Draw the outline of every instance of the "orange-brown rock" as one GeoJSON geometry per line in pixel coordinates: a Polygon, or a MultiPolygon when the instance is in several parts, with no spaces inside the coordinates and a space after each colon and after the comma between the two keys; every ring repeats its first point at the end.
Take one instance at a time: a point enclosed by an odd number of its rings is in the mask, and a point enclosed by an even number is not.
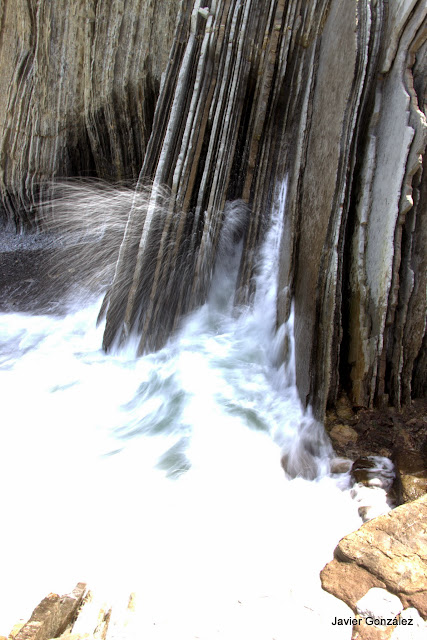
{"type": "Polygon", "coordinates": [[[342,600],[355,611],[355,605],[372,587],[381,587],[385,588],[385,583],[377,578],[368,571],[353,563],[344,563],[334,558],[321,572],[322,588],[342,600]]]}
{"type": "Polygon", "coordinates": [[[400,502],[406,502],[414,500],[424,495],[427,491],[427,461],[425,456],[418,452],[409,450],[402,449],[396,455],[394,461],[397,473],[398,489],[400,502]]]}
{"type": "Polygon", "coordinates": [[[370,625],[366,624],[366,622],[362,617],[360,624],[353,627],[352,640],[389,640],[392,636],[395,627],[391,626],[378,626],[370,625]]]}
{"type": "Polygon", "coordinates": [[[356,531],[343,538],[335,550],[335,559],[321,571],[322,585],[324,589],[342,599],[356,612],[356,602],[373,586],[384,586],[389,591],[399,596],[405,607],[414,606],[426,620],[427,616],[427,495],[415,501],[404,505],[366,523],[356,531]],[[341,585],[346,575],[351,576],[351,581],[346,581],[346,586],[341,585]]]}
{"type": "Polygon", "coordinates": [[[52,593],[45,597],[34,610],[29,620],[21,629],[15,637],[16,640],[48,640],[59,637],[71,624],[75,618],[84,596],[86,589],[86,585],[82,583],[78,583],[72,593],[62,596],[52,593]]]}

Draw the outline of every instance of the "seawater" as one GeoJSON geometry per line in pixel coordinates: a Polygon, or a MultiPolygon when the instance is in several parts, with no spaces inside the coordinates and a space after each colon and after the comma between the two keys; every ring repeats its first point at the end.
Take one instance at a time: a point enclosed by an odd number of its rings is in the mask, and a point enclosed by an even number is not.
{"type": "Polygon", "coordinates": [[[322,428],[300,404],[295,384],[292,318],[276,332],[275,309],[280,228],[284,209],[283,187],[258,264],[257,291],[253,306],[236,312],[233,302],[241,245],[230,245],[221,250],[208,302],[182,321],[180,328],[161,351],[136,358],[137,336],[119,351],[106,355],[101,349],[103,326],[95,327],[101,299],[78,304],[65,316],[13,314],[0,315],[1,462],[1,523],[0,634],[7,635],[15,621],[28,617],[39,600],[50,592],[68,593],[77,581],[86,581],[99,597],[112,602],[123,602],[135,591],[138,607],[137,638],[239,638],[265,640],[288,638],[347,638],[350,631],[331,626],[335,618],[353,615],[345,605],[321,590],[319,572],[330,559],[338,539],[362,524],[346,478],[329,474],[331,449],[322,428]],[[301,463],[301,477],[289,478],[280,466],[283,451],[294,461],[295,476],[301,463]],[[301,461],[308,442],[315,480],[308,480],[301,461]],[[290,346],[287,362],[278,365],[285,338],[290,346]]]}

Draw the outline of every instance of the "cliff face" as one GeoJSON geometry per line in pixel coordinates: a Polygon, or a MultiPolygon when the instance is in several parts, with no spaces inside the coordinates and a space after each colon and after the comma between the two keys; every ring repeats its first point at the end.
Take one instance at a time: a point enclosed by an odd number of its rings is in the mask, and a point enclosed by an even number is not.
{"type": "Polygon", "coordinates": [[[421,389],[425,374],[421,373],[426,308],[425,287],[425,182],[422,159],[426,144],[425,94],[426,62],[426,8],[420,2],[332,2],[313,58],[313,76],[307,87],[307,112],[299,121],[298,138],[302,151],[294,154],[295,162],[291,165],[290,224],[291,234],[287,237],[282,283],[293,287],[297,317],[297,351],[300,355],[298,380],[301,394],[312,401],[321,415],[327,401],[334,402],[340,382],[346,380],[355,404],[370,407],[374,402],[391,399],[394,404],[409,400],[413,383],[421,389]],[[294,255],[288,264],[286,255],[294,255]]]}
{"type": "Polygon", "coordinates": [[[147,0],[116,0],[108,4],[89,0],[0,3],[0,63],[2,83],[0,118],[0,186],[7,215],[22,224],[32,216],[31,208],[46,180],[59,176],[91,175],[110,180],[139,178],[134,205],[131,209],[112,287],[106,300],[107,322],[104,343],[105,348],[137,326],[141,336],[140,350],[158,347],[173,329],[179,317],[204,299],[222,228],[232,214],[224,202],[238,197],[248,204],[249,216],[244,228],[244,247],[235,303],[248,303],[252,295],[256,253],[284,179],[288,175],[288,195],[281,248],[277,324],[286,321],[294,298],[296,318],[297,382],[303,401],[312,403],[319,417],[344,386],[359,406],[389,400],[398,405],[426,392],[426,174],[422,161],[426,143],[426,8],[422,0],[362,0],[230,0],[151,3],[147,0]],[[146,189],[153,181],[168,190],[146,189]]]}
{"type": "Polygon", "coordinates": [[[1,0],[0,5],[0,58],[1,80],[0,105],[0,186],[6,215],[19,224],[33,219],[33,207],[45,182],[61,176],[95,176],[108,180],[136,180],[142,163],[151,128],[162,72],[166,66],[174,32],[179,0],[158,3],[147,0],[115,0],[111,3],[92,0],[1,0]]]}

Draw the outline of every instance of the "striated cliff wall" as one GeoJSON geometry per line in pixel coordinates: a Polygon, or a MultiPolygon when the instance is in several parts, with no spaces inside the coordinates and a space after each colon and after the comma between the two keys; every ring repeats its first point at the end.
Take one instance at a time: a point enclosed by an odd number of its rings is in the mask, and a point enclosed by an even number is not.
{"type": "Polygon", "coordinates": [[[422,162],[426,144],[425,92],[426,72],[426,8],[423,2],[344,2],[328,2],[328,12],[322,36],[313,47],[313,75],[305,89],[307,110],[300,118],[298,136],[301,152],[295,153],[291,166],[290,223],[291,233],[285,240],[287,247],[283,254],[282,283],[291,287],[295,296],[297,323],[298,381],[302,396],[312,401],[321,416],[327,401],[334,403],[340,383],[346,384],[355,404],[365,406],[389,400],[396,404],[410,399],[413,385],[419,394],[425,382],[425,357],[422,343],[425,332],[426,298],[425,192],[426,177],[422,162]],[[292,262],[287,262],[287,255],[293,255],[292,262]]]}
{"type": "Polygon", "coordinates": [[[146,0],[1,1],[0,6],[0,63],[2,90],[0,94],[0,186],[6,217],[21,226],[32,219],[32,208],[47,180],[62,176],[86,175],[105,179],[138,181],[136,192],[143,194],[143,211],[135,198],[106,304],[105,349],[137,327],[141,337],[140,350],[159,347],[174,328],[178,318],[204,299],[217,250],[221,228],[231,214],[224,202],[238,198],[247,203],[249,214],[244,229],[244,248],[235,303],[250,303],[257,250],[284,179],[288,175],[288,195],[281,248],[277,324],[286,321],[294,298],[296,318],[297,382],[302,400],[313,405],[319,418],[344,387],[358,406],[389,402],[398,405],[426,392],[426,172],[423,160],[426,144],[427,11],[422,0],[208,0],[153,2],[146,0]],[[162,190],[147,188],[154,181],[162,190]]]}
{"type": "Polygon", "coordinates": [[[179,1],[155,2],[148,0],[115,0],[111,2],[91,0],[1,0],[0,5],[0,186],[5,214],[19,224],[33,220],[33,205],[38,201],[40,185],[53,178],[72,175],[95,176],[108,180],[136,180],[143,160],[149,137],[162,74],[166,66],[174,33],[179,1]]]}

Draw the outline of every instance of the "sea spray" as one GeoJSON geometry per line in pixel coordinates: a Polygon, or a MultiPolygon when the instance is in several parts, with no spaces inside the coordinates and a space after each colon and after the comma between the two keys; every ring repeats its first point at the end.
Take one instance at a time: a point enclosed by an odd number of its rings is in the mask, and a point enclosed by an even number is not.
{"type": "MultiPolygon", "coordinates": [[[[58,249],[51,259],[50,268],[54,273],[57,284],[57,292],[73,283],[72,297],[91,297],[99,295],[109,287],[116,273],[117,262],[130,211],[132,207],[138,212],[141,228],[143,227],[152,192],[152,185],[147,183],[136,192],[132,185],[120,184],[111,184],[98,180],[76,179],[52,183],[38,209],[37,222],[43,231],[53,234],[57,238],[58,249]]],[[[169,207],[169,191],[164,187],[158,187],[155,220],[160,234],[169,207]]],[[[136,247],[139,242],[139,235],[134,235],[132,242],[136,247]]],[[[123,289],[130,285],[130,281],[122,281],[123,289]]],[[[153,260],[153,256],[147,255],[147,265],[153,260]]],[[[104,317],[105,307],[100,314],[100,321],[104,317]]],[[[107,296],[104,306],[109,302],[107,296]]]]}
{"type": "Polygon", "coordinates": [[[56,292],[69,291],[68,298],[88,296],[107,290],[99,313],[99,322],[107,317],[102,344],[106,351],[122,347],[131,335],[139,335],[138,355],[159,348],[176,329],[181,317],[202,304],[208,295],[216,263],[227,261],[228,247],[239,242],[244,234],[249,213],[247,205],[241,201],[226,203],[224,211],[210,216],[200,213],[196,218],[191,211],[185,213],[176,209],[169,189],[164,186],[147,182],[138,184],[137,190],[123,184],[113,185],[102,182],[77,179],[51,184],[48,197],[39,205],[38,223],[43,229],[56,237],[61,249],[52,256],[48,267],[56,292]],[[149,229],[150,241],[145,243],[146,225],[149,229]],[[143,243],[145,248],[142,254],[140,248],[143,243]]]}

